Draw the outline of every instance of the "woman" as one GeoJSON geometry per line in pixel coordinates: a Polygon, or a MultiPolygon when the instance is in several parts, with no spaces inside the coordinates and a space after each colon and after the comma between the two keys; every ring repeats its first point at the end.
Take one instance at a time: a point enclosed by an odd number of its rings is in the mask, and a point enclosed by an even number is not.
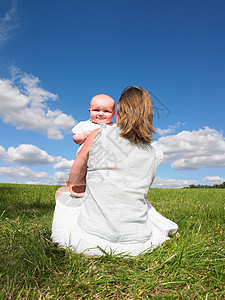
{"type": "Polygon", "coordinates": [[[53,242],[64,248],[68,247],[78,253],[83,253],[87,255],[103,255],[102,249],[109,253],[126,253],[132,256],[151,250],[164,242],[170,233],[175,233],[178,227],[175,223],[165,218],[157,212],[146,199],[147,192],[153,181],[157,167],[162,159],[162,151],[155,146],[151,144],[154,128],[152,124],[153,116],[153,110],[150,95],[140,87],[129,87],[123,91],[118,103],[116,119],[118,123],[112,126],[101,125],[100,129],[96,129],[86,140],[83,147],[72,166],[66,188],[60,188],[56,193],[56,205],[52,228],[52,238],[53,242]],[[81,191],[86,184],[86,189],[83,199],[74,196],[81,191]]]}

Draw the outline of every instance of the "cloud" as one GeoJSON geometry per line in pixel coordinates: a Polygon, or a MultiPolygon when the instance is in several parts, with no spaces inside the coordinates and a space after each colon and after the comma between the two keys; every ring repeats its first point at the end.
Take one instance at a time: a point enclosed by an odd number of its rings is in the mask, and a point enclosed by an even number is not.
{"type": "Polygon", "coordinates": [[[11,34],[18,26],[16,18],[16,7],[17,1],[13,0],[11,3],[11,7],[5,12],[4,16],[0,18],[0,47],[6,43],[11,37],[11,34]]]}
{"type": "Polygon", "coordinates": [[[154,186],[152,187],[163,188],[177,188],[190,187],[188,186],[192,184],[196,185],[197,183],[197,181],[195,180],[180,180],[168,178],[164,178],[156,177],[154,181],[154,186]]]}
{"type": "Polygon", "coordinates": [[[60,185],[64,185],[69,176],[69,175],[68,173],[60,172],[56,172],[53,177],[53,179],[56,183],[60,185]]]}
{"type": "Polygon", "coordinates": [[[5,160],[6,156],[6,154],[5,150],[1,145],[0,148],[0,160],[5,160]]]}
{"type": "Polygon", "coordinates": [[[203,182],[206,182],[208,184],[213,184],[211,185],[216,184],[223,184],[221,183],[225,182],[225,178],[221,178],[218,176],[206,176],[203,180],[203,182]]]}
{"type": "Polygon", "coordinates": [[[173,161],[171,165],[173,169],[177,169],[196,170],[201,168],[212,167],[225,167],[225,141],[221,133],[215,130],[208,127],[204,127],[206,128],[197,130],[190,131],[183,131],[175,135],[168,136],[159,138],[158,142],[162,149],[164,153],[164,158],[163,162],[165,163],[173,161]]]}
{"type": "Polygon", "coordinates": [[[39,181],[25,181],[21,184],[36,185],[55,185],[50,181],[48,180],[43,182],[39,181]]]}
{"type": "Polygon", "coordinates": [[[40,87],[40,81],[37,77],[21,72],[17,67],[11,67],[11,73],[12,77],[10,80],[6,79],[0,79],[0,117],[2,118],[3,122],[13,124],[18,129],[32,130],[44,134],[48,136],[48,138],[58,140],[63,138],[62,131],[68,133],[75,124],[76,123],[72,116],[64,114],[61,110],[51,110],[48,106],[48,101],[54,101],[57,99],[57,95],[51,93],[45,90],[40,87]]]}
{"type": "Polygon", "coordinates": [[[156,133],[160,135],[164,135],[169,134],[175,132],[177,128],[181,126],[186,125],[186,123],[176,122],[178,123],[176,123],[173,125],[168,125],[168,128],[166,129],[162,129],[158,128],[156,129],[156,133]]]}
{"type": "Polygon", "coordinates": [[[39,180],[48,176],[49,175],[45,172],[36,172],[30,169],[31,168],[21,167],[1,167],[0,170],[0,177],[16,178],[19,179],[25,178],[31,180],[35,180],[33,181],[39,180]]]}
{"type": "Polygon", "coordinates": [[[62,170],[66,170],[71,169],[71,168],[73,164],[74,160],[70,160],[70,161],[66,159],[61,157],[60,155],[58,158],[57,156],[57,162],[54,166],[53,168],[56,169],[62,170]]]}
{"type": "MultiPolygon", "coordinates": [[[[10,147],[2,158],[9,163],[21,164],[30,165],[51,164],[55,162],[55,158],[52,156],[48,155],[46,151],[42,150],[37,147],[33,145],[27,144],[22,144],[17,147],[18,148],[10,147]]],[[[2,146],[0,150],[1,151],[2,146]]]]}

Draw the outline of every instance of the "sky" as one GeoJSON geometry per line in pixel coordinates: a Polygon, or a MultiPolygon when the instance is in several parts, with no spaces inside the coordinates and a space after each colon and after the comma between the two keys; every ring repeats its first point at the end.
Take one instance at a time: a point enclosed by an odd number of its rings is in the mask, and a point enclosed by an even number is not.
{"type": "Polygon", "coordinates": [[[124,88],[135,84],[147,90],[151,96],[154,109],[154,125],[157,131],[154,137],[164,152],[163,163],[158,167],[153,188],[180,188],[194,184],[219,184],[225,181],[225,141],[224,136],[225,124],[224,120],[225,102],[225,2],[221,0],[214,1],[176,0],[167,1],[137,0],[112,1],[104,0],[69,0],[59,1],[41,0],[37,1],[13,0],[0,0],[0,183],[50,184],[64,184],[76,155],[78,147],[72,140],[71,130],[76,123],[89,119],[89,104],[92,97],[102,93],[110,95],[117,103],[124,88]]]}

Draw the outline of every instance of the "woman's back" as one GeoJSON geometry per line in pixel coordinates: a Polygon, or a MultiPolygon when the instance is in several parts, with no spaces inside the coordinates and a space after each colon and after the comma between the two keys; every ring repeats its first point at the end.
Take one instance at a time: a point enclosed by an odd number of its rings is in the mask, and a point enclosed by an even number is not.
{"type": "Polygon", "coordinates": [[[106,253],[128,253],[133,256],[152,250],[168,239],[168,235],[177,232],[177,224],[167,219],[157,212],[146,199],[147,192],[154,178],[156,169],[162,158],[162,152],[150,143],[153,139],[152,135],[155,131],[152,121],[153,117],[153,110],[150,95],[142,87],[127,87],[122,93],[117,105],[117,112],[116,117],[117,125],[109,126],[102,124],[98,133],[94,132],[87,138],[81,151],[72,166],[67,184],[69,192],[64,192],[57,197],[52,229],[52,240],[61,247],[69,247],[78,253],[85,253],[85,255],[102,255],[101,247],[106,253]],[[86,189],[84,198],[79,200],[73,196],[74,188],[85,183],[86,177],[86,189]]]}
{"type": "Polygon", "coordinates": [[[89,153],[87,176],[87,186],[83,205],[82,205],[78,222],[82,229],[91,234],[93,234],[113,242],[122,242],[135,243],[144,242],[150,238],[152,231],[151,225],[148,221],[148,207],[146,197],[150,184],[155,175],[156,169],[162,158],[162,152],[151,145],[135,144],[124,138],[119,135],[120,128],[116,126],[108,126],[103,124],[93,143],[92,147],[89,153]]]}

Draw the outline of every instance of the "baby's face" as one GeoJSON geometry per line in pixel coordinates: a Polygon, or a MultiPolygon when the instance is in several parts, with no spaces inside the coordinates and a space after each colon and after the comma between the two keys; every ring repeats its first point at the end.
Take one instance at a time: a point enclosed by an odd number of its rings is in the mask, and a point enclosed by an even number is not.
{"type": "Polygon", "coordinates": [[[91,101],[89,110],[90,114],[90,117],[93,123],[99,124],[106,123],[106,124],[110,123],[115,113],[114,102],[113,100],[109,98],[99,97],[101,95],[94,97],[91,101]]]}

